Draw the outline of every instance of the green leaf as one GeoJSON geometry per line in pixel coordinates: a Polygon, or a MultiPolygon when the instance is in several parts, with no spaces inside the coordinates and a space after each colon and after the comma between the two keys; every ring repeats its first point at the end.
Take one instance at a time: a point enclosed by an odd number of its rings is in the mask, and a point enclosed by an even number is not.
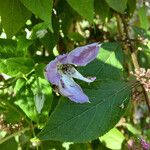
{"type": "Polygon", "coordinates": [[[101,137],[99,138],[102,143],[105,143],[105,146],[108,148],[117,150],[121,150],[122,146],[122,144],[125,139],[124,135],[116,128],[111,129],[108,133],[107,133],[101,137]]]}
{"type": "Polygon", "coordinates": [[[26,80],[22,78],[21,78],[17,80],[15,85],[14,88],[14,93],[17,94],[25,84],[26,82],[26,80]]]}
{"type": "Polygon", "coordinates": [[[12,138],[10,139],[5,142],[1,144],[0,145],[1,150],[11,150],[9,149],[13,150],[17,150],[18,148],[18,144],[15,140],[15,138],[12,138]]]}
{"type": "Polygon", "coordinates": [[[149,49],[145,49],[141,51],[139,51],[137,52],[137,56],[139,63],[140,67],[148,69],[150,68],[150,50],[149,49]]]}
{"type": "Polygon", "coordinates": [[[127,6],[127,0],[105,0],[109,6],[110,7],[118,12],[123,13],[127,6]]]}
{"type": "Polygon", "coordinates": [[[106,18],[108,18],[110,14],[110,7],[109,9],[107,2],[106,4],[105,0],[95,0],[94,3],[96,13],[100,16],[100,19],[104,22],[106,18]]]}
{"type": "Polygon", "coordinates": [[[68,36],[70,40],[77,42],[84,42],[85,40],[85,39],[82,35],[77,32],[71,32],[71,34],[70,32],[68,36]]]}
{"type": "Polygon", "coordinates": [[[37,102],[36,100],[36,103],[34,102],[36,107],[36,111],[37,109],[39,113],[40,111],[39,118],[39,122],[40,126],[46,125],[45,124],[46,120],[47,121],[50,109],[51,109],[52,99],[53,101],[52,89],[49,83],[46,79],[41,79],[43,78],[38,77],[38,83],[36,78],[35,82],[32,84],[32,88],[31,88],[34,94],[34,100],[35,102],[35,96],[39,94],[42,96],[41,98],[43,97],[43,99],[39,99],[40,100],[42,100],[37,102]],[[40,106],[38,105],[39,103],[40,105],[40,106]]]}
{"type": "Polygon", "coordinates": [[[149,21],[147,15],[148,9],[150,9],[146,6],[141,7],[138,11],[139,19],[140,23],[140,27],[146,30],[148,30],[149,26],[150,26],[149,21]]]}
{"type": "Polygon", "coordinates": [[[140,36],[142,37],[142,38],[150,40],[150,31],[137,27],[133,26],[132,28],[137,39],[139,35],[140,36]]]}
{"type": "Polygon", "coordinates": [[[45,127],[38,136],[39,139],[44,140],[53,140],[66,141],[83,142],[91,140],[103,135],[105,133],[109,131],[119,120],[124,113],[129,100],[130,94],[130,86],[127,84],[121,81],[97,81],[97,83],[94,83],[89,86],[87,84],[85,89],[84,87],[85,94],[86,93],[87,94],[89,98],[91,103],[87,103],[83,104],[75,103],[65,98],[62,98],[60,102],[57,106],[55,110],[50,117],[45,127]],[[120,107],[123,105],[125,107],[120,107]]]}
{"type": "Polygon", "coordinates": [[[109,79],[118,80],[122,78],[123,74],[123,53],[121,47],[118,43],[104,43],[100,49],[98,54],[97,59],[96,59],[86,66],[82,68],[79,68],[79,71],[85,76],[96,76],[98,80],[99,79],[109,79]]]}
{"type": "Polygon", "coordinates": [[[67,150],[61,145],[64,144],[58,141],[44,141],[43,140],[42,145],[43,150],[67,150]]]}
{"type": "Polygon", "coordinates": [[[21,121],[22,118],[20,114],[14,110],[10,108],[9,108],[7,113],[6,116],[5,121],[8,123],[12,123],[13,124],[18,122],[21,121]]]}
{"type": "Polygon", "coordinates": [[[34,65],[34,64],[33,60],[29,58],[17,57],[15,58],[1,59],[0,62],[0,72],[3,73],[4,73],[11,76],[16,76],[20,74],[20,73],[24,73],[24,74],[28,73],[33,69],[34,65]]]}
{"type": "Polygon", "coordinates": [[[29,91],[26,90],[26,91],[16,97],[16,101],[14,103],[19,106],[28,117],[32,120],[36,122],[40,121],[39,120],[37,112],[35,106],[34,101],[34,97],[32,92],[30,90],[30,94],[29,91]]]}
{"type": "Polygon", "coordinates": [[[19,0],[4,0],[6,1],[0,0],[0,14],[2,21],[2,25],[6,33],[9,38],[16,34],[20,29],[24,24],[25,26],[26,20],[30,18],[31,14],[22,4],[19,0]]]}
{"type": "Polygon", "coordinates": [[[141,135],[141,131],[133,126],[132,124],[126,123],[125,125],[128,130],[135,135],[141,135]]]}
{"type": "Polygon", "coordinates": [[[128,0],[127,2],[128,10],[127,11],[131,12],[129,13],[134,13],[134,12],[136,8],[136,0],[128,0]]]}
{"type": "Polygon", "coordinates": [[[18,36],[17,39],[17,53],[21,54],[18,56],[26,56],[28,54],[28,50],[29,46],[34,42],[25,38],[27,37],[23,36],[18,36]]]}
{"type": "Polygon", "coordinates": [[[88,145],[85,143],[74,143],[76,144],[72,144],[69,146],[69,150],[88,150],[88,145]]]}
{"type": "Polygon", "coordinates": [[[15,40],[7,39],[0,39],[0,59],[4,58],[2,59],[6,58],[15,57],[19,55],[16,50],[17,48],[17,42],[15,40]]]}
{"type": "Polygon", "coordinates": [[[52,14],[53,2],[52,0],[35,0],[29,1],[31,0],[20,0],[30,11],[41,19],[45,21],[45,22],[49,24],[49,27],[51,31],[53,31],[52,26],[51,18],[52,14]]]}
{"type": "Polygon", "coordinates": [[[88,21],[93,22],[94,16],[94,1],[92,0],[79,0],[81,1],[73,0],[67,0],[67,1],[74,10],[78,12],[81,16],[88,20],[88,21]]]}

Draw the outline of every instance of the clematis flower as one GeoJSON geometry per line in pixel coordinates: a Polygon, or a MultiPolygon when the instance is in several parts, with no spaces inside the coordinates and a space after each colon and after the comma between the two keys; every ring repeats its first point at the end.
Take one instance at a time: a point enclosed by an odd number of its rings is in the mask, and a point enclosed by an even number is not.
{"type": "Polygon", "coordinates": [[[88,96],[84,93],[82,89],[73,79],[74,78],[84,81],[89,83],[94,81],[96,78],[97,77],[90,78],[86,78],[79,73],[75,68],[74,66],[85,66],[96,58],[97,55],[99,50],[99,46],[98,43],[94,43],[84,46],[75,48],[74,50],[67,54],[60,55],[58,56],[46,66],[46,77],[52,84],[57,86],[60,94],[67,97],[72,101],[76,102],[77,103],[82,103],[89,102],[89,100],[88,96]]]}

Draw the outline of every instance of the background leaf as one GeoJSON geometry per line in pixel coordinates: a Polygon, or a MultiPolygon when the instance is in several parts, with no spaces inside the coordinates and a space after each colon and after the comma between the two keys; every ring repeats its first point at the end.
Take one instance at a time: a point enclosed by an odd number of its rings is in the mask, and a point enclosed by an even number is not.
{"type": "Polygon", "coordinates": [[[24,74],[28,73],[33,69],[34,65],[34,63],[32,59],[30,58],[16,57],[18,58],[14,58],[2,59],[0,61],[0,72],[3,73],[4,73],[11,76],[15,76],[21,73],[25,73],[24,74]]]}
{"type": "Polygon", "coordinates": [[[2,21],[2,25],[8,37],[9,38],[16,34],[25,23],[26,23],[27,19],[29,19],[31,15],[30,11],[27,10],[22,4],[19,0],[4,0],[6,1],[0,0],[0,14],[2,21]]]}
{"type": "Polygon", "coordinates": [[[117,11],[118,12],[123,13],[127,6],[126,7],[127,3],[127,0],[105,0],[109,6],[110,7],[117,11]]]}
{"type": "Polygon", "coordinates": [[[111,149],[120,150],[121,150],[123,141],[125,140],[125,138],[123,134],[124,133],[122,133],[116,128],[111,129],[108,133],[107,133],[101,137],[99,138],[101,142],[105,144],[106,146],[107,147],[111,149]]]}
{"type": "Polygon", "coordinates": [[[74,10],[75,10],[82,16],[86,19],[91,22],[93,22],[94,16],[94,1],[92,0],[79,0],[81,1],[73,0],[67,0],[67,1],[74,10]]]}
{"type": "Polygon", "coordinates": [[[51,0],[31,0],[33,1],[25,0],[20,0],[32,13],[36,15],[43,20],[48,23],[49,23],[49,27],[51,31],[53,31],[52,26],[51,18],[52,14],[53,1],[51,0]]]}

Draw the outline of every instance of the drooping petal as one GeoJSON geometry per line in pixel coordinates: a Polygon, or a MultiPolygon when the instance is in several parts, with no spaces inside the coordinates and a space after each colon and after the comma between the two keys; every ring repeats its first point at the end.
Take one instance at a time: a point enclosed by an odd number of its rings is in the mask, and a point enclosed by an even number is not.
{"type": "Polygon", "coordinates": [[[94,81],[96,78],[97,77],[85,78],[86,77],[82,76],[82,74],[81,74],[72,66],[70,66],[65,73],[65,74],[71,78],[74,78],[79,79],[86,82],[90,82],[89,83],[94,81]]]}
{"type": "Polygon", "coordinates": [[[85,46],[79,47],[75,49],[69,53],[67,59],[68,57],[68,63],[71,64],[77,65],[80,66],[84,66],[88,64],[90,62],[95,59],[97,55],[99,50],[99,46],[98,43],[92,43],[94,44],[90,44],[85,46]]]}
{"type": "Polygon", "coordinates": [[[72,101],[76,102],[77,103],[82,103],[89,102],[89,100],[88,96],[84,94],[81,87],[76,83],[75,83],[73,79],[68,77],[67,75],[63,75],[60,81],[59,86],[59,90],[60,94],[61,94],[67,97],[72,101]]]}
{"type": "Polygon", "coordinates": [[[57,56],[57,61],[58,59],[59,63],[63,64],[67,64],[68,62],[67,58],[68,54],[65,54],[57,56]]]}
{"type": "Polygon", "coordinates": [[[50,62],[46,67],[46,74],[45,72],[46,77],[52,84],[57,85],[58,85],[61,78],[60,74],[58,73],[57,66],[59,62],[58,63],[57,57],[56,59],[50,62]]]}

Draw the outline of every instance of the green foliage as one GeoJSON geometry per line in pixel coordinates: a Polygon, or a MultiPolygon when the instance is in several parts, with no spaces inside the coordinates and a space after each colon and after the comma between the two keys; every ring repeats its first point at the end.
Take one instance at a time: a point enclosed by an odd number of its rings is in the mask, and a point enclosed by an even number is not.
{"type": "Polygon", "coordinates": [[[123,13],[127,6],[127,0],[106,0],[106,1],[109,6],[110,7],[114,9],[114,10],[118,12],[123,13]]]}
{"type": "Polygon", "coordinates": [[[144,2],[135,0],[31,0],[0,0],[0,149],[12,149],[32,150],[36,149],[43,150],[48,150],[52,149],[61,150],[88,150],[129,149],[128,146],[132,149],[142,149],[140,138],[144,138],[146,142],[150,141],[150,130],[149,126],[150,122],[146,98],[148,99],[149,95],[149,74],[144,69],[150,69],[150,17],[149,10],[150,4],[148,0],[144,2]],[[73,102],[66,97],[60,95],[58,87],[49,83],[45,76],[45,68],[48,63],[56,58],[57,55],[65,54],[77,47],[96,42],[101,45],[96,59],[87,65],[82,67],[74,66],[84,77],[97,77],[93,83],[88,84],[82,81],[74,79],[82,88],[85,94],[89,97],[90,103],[86,103],[82,104],[73,102]],[[137,72],[142,68],[142,72],[137,72]],[[133,145],[128,145],[133,142],[133,145]]]}
{"type": "Polygon", "coordinates": [[[125,139],[124,135],[116,128],[111,129],[108,133],[107,132],[104,136],[100,137],[100,141],[103,143],[105,143],[106,147],[110,148],[111,149],[121,149],[122,145],[122,144],[125,139]]]}
{"type": "Polygon", "coordinates": [[[34,63],[32,59],[30,58],[16,57],[18,58],[14,58],[2,59],[0,61],[0,72],[2,72],[11,76],[16,76],[22,73],[29,73],[32,69],[34,67],[34,63]]]}
{"type": "Polygon", "coordinates": [[[94,14],[94,1],[92,0],[79,0],[81,1],[73,0],[67,0],[67,1],[74,10],[75,10],[82,16],[86,19],[91,22],[93,22],[94,14]]]}
{"type": "Polygon", "coordinates": [[[67,100],[61,99],[61,100],[54,112],[50,117],[46,126],[39,135],[38,137],[42,140],[46,140],[50,139],[62,141],[66,141],[83,142],[90,140],[102,135],[115,125],[123,114],[130,97],[130,86],[120,81],[116,82],[112,81],[106,81],[104,82],[98,81],[92,86],[85,86],[88,88],[84,88],[85,92],[89,96],[91,103],[82,105],[83,104],[76,104],[67,100]],[[124,108],[119,107],[123,104],[124,108]]]}
{"type": "Polygon", "coordinates": [[[9,37],[11,37],[18,32],[21,27],[24,26],[24,25],[28,18],[29,20],[31,15],[31,14],[22,4],[19,0],[6,0],[5,2],[2,0],[0,0],[0,15],[2,20],[2,24],[5,31],[9,39],[9,37]]]}
{"type": "Polygon", "coordinates": [[[20,0],[30,11],[41,19],[45,21],[45,22],[49,24],[49,27],[51,31],[53,31],[52,27],[51,18],[52,13],[53,1],[51,0],[34,0],[30,1],[26,0],[20,0]]]}

